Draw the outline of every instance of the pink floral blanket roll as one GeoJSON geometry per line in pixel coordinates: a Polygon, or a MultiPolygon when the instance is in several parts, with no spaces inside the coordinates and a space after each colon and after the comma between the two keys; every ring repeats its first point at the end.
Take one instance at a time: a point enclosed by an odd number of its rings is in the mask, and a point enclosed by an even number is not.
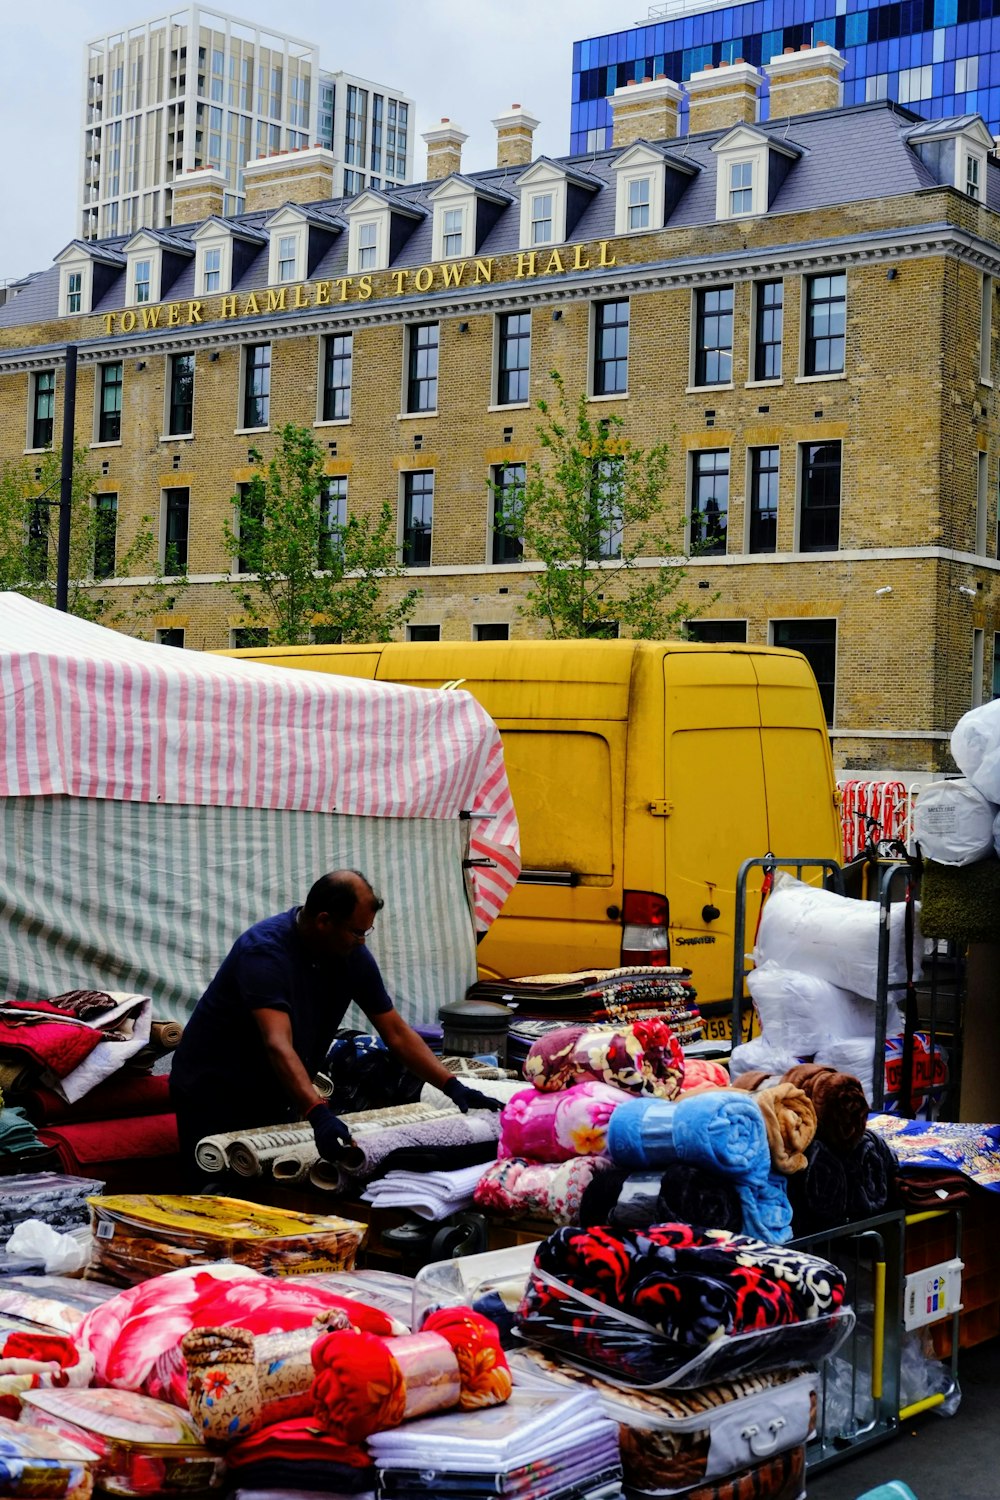
{"type": "Polygon", "coordinates": [[[586,1081],[556,1093],[543,1093],[534,1088],[527,1088],[514,1095],[502,1112],[499,1158],[518,1156],[541,1162],[563,1162],[578,1156],[599,1155],[605,1153],[607,1125],[613,1111],[630,1097],[622,1090],[603,1083],[586,1081]]]}
{"type": "Polygon", "coordinates": [[[657,1018],[616,1026],[569,1026],[551,1031],[532,1044],[524,1065],[525,1078],[543,1092],[555,1091],[585,1080],[602,1082],[634,1094],[647,1094],[671,1100],[680,1094],[685,1068],[682,1046],[668,1025],[657,1018]]]}

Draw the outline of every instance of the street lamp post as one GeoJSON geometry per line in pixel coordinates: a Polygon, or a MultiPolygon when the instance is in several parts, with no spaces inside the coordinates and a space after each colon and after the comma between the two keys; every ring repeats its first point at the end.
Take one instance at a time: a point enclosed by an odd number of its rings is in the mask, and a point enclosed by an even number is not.
{"type": "Polygon", "coordinates": [[[77,369],[77,345],[66,344],[63,402],[63,427],[61,463],[56,588],[56,609],[68,612],[69,564],[72,514],[72,495],[75,437],[75,416],[77,369]]]}

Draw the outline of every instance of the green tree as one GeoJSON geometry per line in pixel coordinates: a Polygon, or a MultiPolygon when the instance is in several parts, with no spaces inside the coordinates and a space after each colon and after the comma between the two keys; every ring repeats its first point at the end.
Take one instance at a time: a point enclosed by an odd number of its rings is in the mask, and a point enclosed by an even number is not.
{"type": "MultiPolygon", "coordinates": [[[[157,540],[151,517],[143,516],[128,547],[122,547],[117,524],[117,508],[101,502],[103,483],[91,465],[87,447],[76,447],[73,458],[68,600],[68,613],[126,631],[164,607],[163,596],[167,586],[159,566],[157,540]],[[107,587],[112,579],[130,580],[107,587]]],[[[55,605],[61,469],[61,453],[54,449],[40,458],[0,465],[0,589],[26,595],[50,606],[55,605]]],[[[171,579],[169,589],[174,595],[186,585],[171,579]]]]}
{"type": "Polygon", "coordinates": [[[395,603],[386,597],[385,584],[404,573],[397,553],[395,517],[387,500],[373,519],[346,513],[346,498],[324,474],[326,454],[307,429],[289,423],[279,430],[276,453],[266,466],[260,454],[253,451],[254,475],[234,499],[238,517],[237,525],[224,524],[226,550],[241,581],[232,585],[249,620],[268,626],[273,644],[304,644],[316,633],[347,644],[389,640],[411,615],[421,591],[410,588],[395,603]]]}
{"type": "Polygon", "coordinates": [[[667,517],[664,497],[671,451],[665,443],[642,450],[623,437],[623,421],[613,414],[594,421],[584,395],[572,410],[561,375],[553,370],[554,399],[537,402],[543,420],[536,430],[543,455],[526,466],[523,483],[494,486],[496,529],[522,544],[525,556],[543,563],[543,573],[528,588],[520,613],[545,623],[552,638],[609,637],[623,627],[635,637],[660,638],[676,635],[695,611],[673,597],[686,576],[684,552],[676,553],[671,539],[683,526],[667,517]],[[677,558],[655,569],[635,568],[640,558],[677,558]]]}

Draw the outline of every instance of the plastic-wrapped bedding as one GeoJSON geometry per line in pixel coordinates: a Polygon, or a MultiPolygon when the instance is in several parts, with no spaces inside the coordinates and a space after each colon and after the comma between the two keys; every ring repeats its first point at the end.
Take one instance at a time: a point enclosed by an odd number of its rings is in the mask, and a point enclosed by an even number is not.
{"type": "MultiPolygon", "coordinates": [[[[762,911],[754,957],[758,966],[770,961],[782,967],[815,976],[852,993],[873,1000],[877,997],[880,903],[857,900],[807,885],[779,870],[771,893],[762,911]]],[[[901,985],[906,983],[905,906],[900,901],[890,907],[888,984],[901,985]]],[[[922,941],[915,921],[913,963],[914,979],[920,979],[922,941]]]]}
{"type": "Polygon", "coordinates": [[[997,807],[965,778],[933,782],[921,788],[914,811],[914,837],[924,857],[949,866],[963,866],[991,856],[994,851],[994,821],[997,807]]]}
{"type": "MultiPolygon", "coordinates": [[[[776,1051],[800,1058],[813,1055],[827,1038],[875,1036],[876,1007],[871,999],[854,994],[816,976],[785,968],[771,961],[767,961],[749,972],[747,984],[768,1045],[776,1051]]],[[[888,1028],[891,1033],[893,1019],[899,1014],[893,1002],[888,1028]]]]}
{"type": "Polygon", "coordinates": [[[1000,803],[1000,698],[967,711],[954,727],[951,737],[951,753],[958,767],[981,794],[995,804],[1000,803]]]}

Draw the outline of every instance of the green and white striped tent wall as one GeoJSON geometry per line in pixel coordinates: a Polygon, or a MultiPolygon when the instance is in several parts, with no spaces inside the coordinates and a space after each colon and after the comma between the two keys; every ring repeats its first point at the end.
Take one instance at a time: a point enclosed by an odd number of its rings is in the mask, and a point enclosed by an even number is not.
{"type": "Polygon", "coordinates": [[[156,1014],[186,1015],[237,934],[253,921],[301,901],[314,877],[344,864],[362,869],[387,900],[372,947],[409,1020],[428,1021],[475,978],[475,935],[494,920],[519,871],[518,830],[496,727],[470,695],[298,672],[151,645],[57,613],[14,594],[0,596],[0,994],[41,997],[74,986],[129,988],[153,995],[156,1014]]]}

